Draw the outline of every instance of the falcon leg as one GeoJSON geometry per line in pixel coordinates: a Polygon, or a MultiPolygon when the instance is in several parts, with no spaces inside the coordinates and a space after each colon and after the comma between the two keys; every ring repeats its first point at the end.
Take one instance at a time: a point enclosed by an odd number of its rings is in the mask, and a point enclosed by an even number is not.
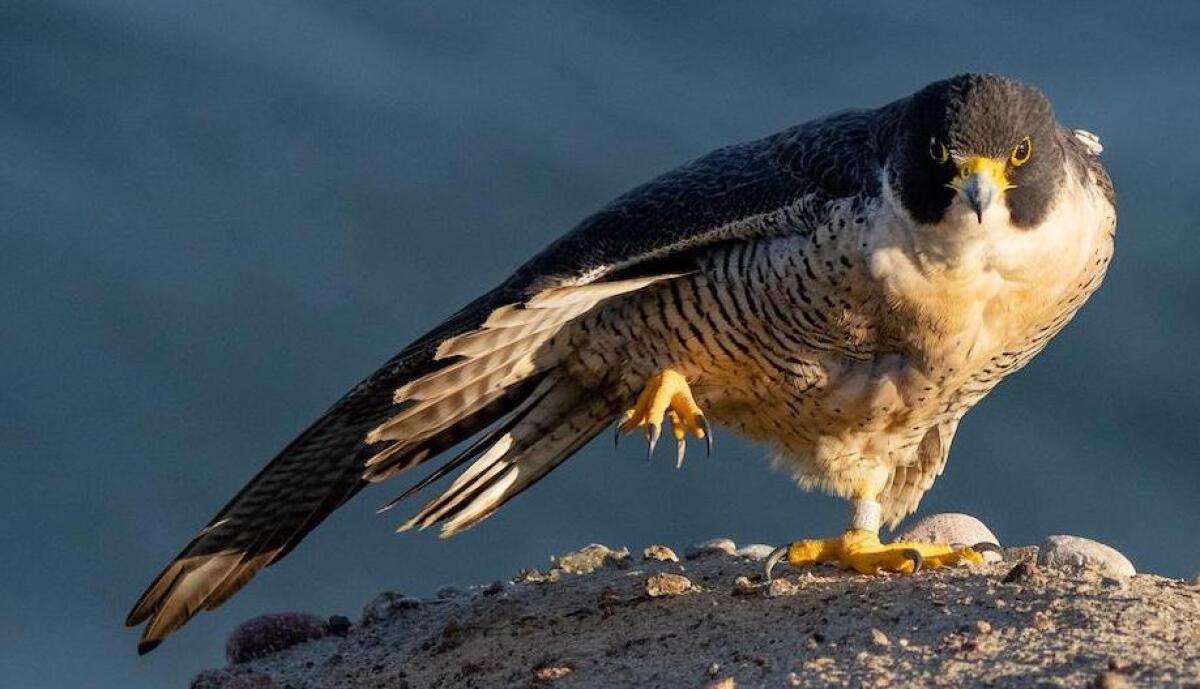
{"type": "Polygon", "coordinates": [[[955,544],[935,544],[908,542],[881,543],[878,534],[881,508],[877,501],[860,499],[852,502],[850,528],[836,538],[796,541],[773,552],[766,562],[766,579],[771,580],[771,571],[780,560],[786,559],[789,564],[797,567],[823,562],[837,562],[840,567],[866,574],[889,572],[912,574],[923,568],[936,568],[954,565],[964,561],[976,563],[983,562],[982,552],[1000,550],[996,544],[982,543],[967,547],[955,544]]]}
{"type": "Polygon", "coordinates": [[[661,434],[661,429],[665,416],[670,419],[673,434],[677,444],[677,466],[682,465],[686,444],[686,436],[689,432],[699,439],[705,439],[707,450],[711,454],[712,440],[711,428],[693,397],[689,386],[684,376],[672,369],[666,369],[648,379],[634,406],[624,413],[617,427],[617,439],[622,433],[627,434],[640,427],[644,427],[648,442],[648,455],[652,455],[661,434]]]}

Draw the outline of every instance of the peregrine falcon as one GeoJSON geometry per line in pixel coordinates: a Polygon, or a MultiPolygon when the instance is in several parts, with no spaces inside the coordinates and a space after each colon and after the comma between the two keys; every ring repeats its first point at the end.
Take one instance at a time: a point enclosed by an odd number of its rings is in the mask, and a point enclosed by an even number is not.
{"type": "Polygon", "coordinates": [[[839,537],[791,542],[769,558],[799,566],[828,560],[861,572],[908,572],[980,559],[983,546],[880,542],[878,531],[912,513],[943,468],[959,420],[1004,377],[1022,367],[1060,331],[1102,281],[1112,253],[1116,219],[1113,188],[1094,135],[1059,125],[1044,94],[1018,81],[996,75],[966,74],[937,82],[879,109],[842,112],[710,153],[620,196],[389,361],[340,399],[253,478],[149,585],[126,619],[130,626],[146,622],[138,648],[144,654],[197,613],[220,605],[368,484],[405,472],[474,437],[470,444],[407,489],[391,506],[457,471],[451,482],[399,528],[440,526],[443,537],[469,529],[555,468],[612,423],[620,434],[642,429],[652,453],[668,421],[680,463],[690,434],[711,444],[713,424],[771,445],[778,465],[804,489],[817,488],[850,501],[849,528],[839,537]]]}

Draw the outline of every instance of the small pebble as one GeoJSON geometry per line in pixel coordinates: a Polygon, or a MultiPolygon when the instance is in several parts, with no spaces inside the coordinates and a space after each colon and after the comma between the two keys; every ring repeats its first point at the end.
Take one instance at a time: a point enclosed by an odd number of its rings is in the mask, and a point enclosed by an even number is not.
{"type": "Polygon", "coordinates": [[[418,608],[422,605],[419,599],[407,596],[397,592],[386,591],[373,598],[364,608],[362,614],[362,622],[366,625],[371,625],[389,620],[399,612],[418,608]]]}
{"type": "Polygon", "coordinates": [[[705,685],[705,689],[736,689],[737,685],[733,677],[727,677],[725,678],[713,681],[705,685]]]}
{"type": "Polygon", "coordinates": [[[563,678],[569,675],[573,672],[573,668],[566,666],[544,666],[534,670],[535,678],[540,681],[555,681],[563,678]]]}
{"type": "Polygon", "coordinates": [[[708,666],[707,671],[710,677],[715,677],[720,671],[720,667],[721,667],[719,663],[713,662],[708,666]]]}
{"type": "Polygon", "coordinates": [[[978,634],[985,635],[992,633],[992,625],[985,620],[977,620],[975,624],[975,629],[978,634]]]}
{"type": "Polygon", "coordinates": [[[643,560],[653,560],[667,562],[678,562],[679,558],[672,549],[664,545],[650,545],[643,550],[643,560]]]}
{"type": "Polygon", "coordinates": [[[514,581],[517,583],[555,583],[561,580],[564,570],[553,568],[544,573],[534,568],[526,569],[520,571],[514,581]]]}
{"type": "Polygon", "coordinates": [[[720,553],[731,556],[735,555],[737,548],[736,544],[731,540],[727,538],[715,538],[697,544],[687,551],[686,555],[687,559],[695,559],[703,556],[720,553]]]}
{"type": "Polygon", "coordinates": [[[646,583],[646,593],[652,597],[670,596],[682,594],[690,590],[692,586],[691,582],[688,578],[681,575],[669,573],[662,573],[650,576],[646,583]]]}
{"type": "Polygon", "coordinates": [[[1113,577],[1126,577],[1134,575],[1136,571],[1131,562],[1117,550],[1100,542],[1081,537],[1064,535],[1055,535],[1047,538],[1040,550],[1038,564],[1042,566],[1064,568],[1084,568],[1093,569],[1113,577]]]}
{"type": "Polygon", "coordinates": [[[821,656],[804,661],[804,668],[811,671],[816,671],[829,670],[836,666],[836,662],[834,658],[826,656],[821,656]]]}
{"type": "Polygon", "coordinates": [[[764,544],[752,544],[743,546],[735,551],[735,555],[755,560],[765,560],[775,550],[772,546],[764,544]]]}
{"type": "Polygon", "coordinates": [[[1099,674],[1093,681],[1091,687],[1095,689],[1132,689],[1133,685],[1125,675],[1116,672],[1108,671],[1099,674]]]}
{"type": "Polygon", "coordinates": [[[1053,619],[1048,613],[1041,611],[1034,612],[1033,621],[1034,628],[1044,632],[1052,632],[1056,631],[1056,625],[1053,619]]]}
{"type": "Polygon", "coordinates": [[[787,578],[776,578],[769,583],[767,589],[767,596],[772,597],[791,596],[799,592],[799,587],[787,578]]]}
{"type": "Polygon", "coordinates": [[[872,628],[870,632],[872,643],[877,646],[882,647],[890,647],[891,643],[890,640],[886,634],[877,628],[872,628]]]}
{"type": "Polygon", "coordinates": [[[753,582],[747,576],[739,576],[734,581],[734,588],[733,593],[736,595],[747,595],[755,592],[757,588],[753,582]]]}
{"type": "Polygon", "coordinates": [[[591,544],[579,550],[551,558],[556,567],[567,573],[579,575],[591,573],[609,564],[615,564],[619,565],[628,559],[629,553],[627,548],[613,550],[602,544],[591,544]]]}

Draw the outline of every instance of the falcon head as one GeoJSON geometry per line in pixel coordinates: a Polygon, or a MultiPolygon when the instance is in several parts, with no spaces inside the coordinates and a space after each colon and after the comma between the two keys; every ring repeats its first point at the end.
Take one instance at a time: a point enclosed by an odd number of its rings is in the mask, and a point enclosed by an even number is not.
{"type": "Polygon", "coordinates": [[[888,163],[888,176],[893,190],[913,220],[923,224],[959,223],[980,224],[997,212],[1009,224],[1022,228],[1036,227],[1047,214],[1065,176],[1064,149],[1059,137],[1060,130],[1047,97],[1037,90],[1016,80],[996,75],[964,74],[926,86],[907,101],[888,163]]]}

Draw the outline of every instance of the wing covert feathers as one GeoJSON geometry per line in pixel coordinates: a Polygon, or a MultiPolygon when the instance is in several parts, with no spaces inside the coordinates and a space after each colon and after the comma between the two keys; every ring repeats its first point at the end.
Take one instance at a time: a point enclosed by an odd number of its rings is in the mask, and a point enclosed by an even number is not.
{"type": "Polygon", "coordinates": [[[446,339],[439,344],[434,355],[435,360],[449,363],[398,388],[393,399],[402,409],[367,434],[367,443],[394,443],[367,460],[364,478],[370,481],[380,481],[412,465],[398,461],[404,446],[444,430],[464,415],[495,399],[514,384],[551,369],[557,364],[556,353],[542,346],[568,323],[606,299],[634,291],[659,281],[679,277],[673,273],[594,284],[555,287],[544,290],[522,304],[506,305],[494,310],[479,328],[446,339]]]}

